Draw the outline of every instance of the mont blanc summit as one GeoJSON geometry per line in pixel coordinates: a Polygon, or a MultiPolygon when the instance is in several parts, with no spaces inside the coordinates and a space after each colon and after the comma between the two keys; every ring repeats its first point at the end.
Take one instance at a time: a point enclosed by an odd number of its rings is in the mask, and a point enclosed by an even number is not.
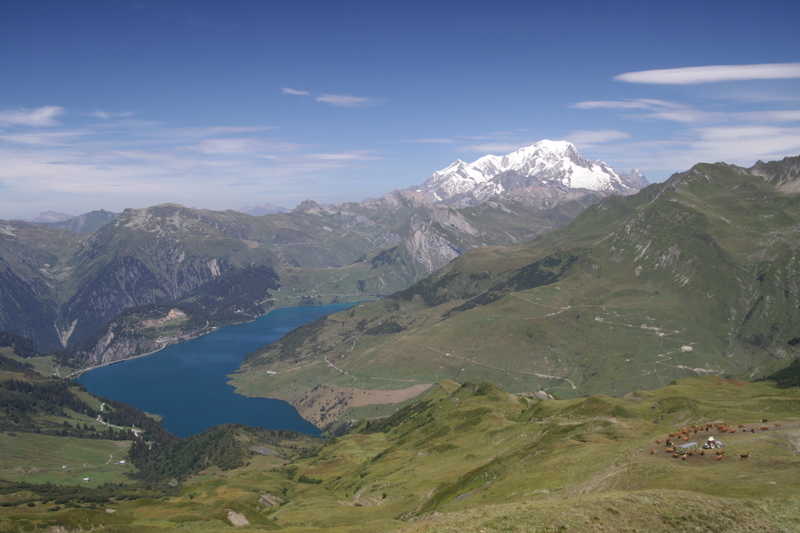
{"type": "Polygon", "coordinates": [[[470,163],[458,159],[443,169],[433,173],[419,189],[431,201],[459,205],[473,205],[499,195],[509,195],[537,201],[543,197],[553,198],[553,194],[579,192],[609,194],[632,194],[642,186],[641,175],[635,172],[628,176],[619,173],[602,161],[594,161],[584,158],[573,144],[567,141],[542,140],[505,155],[486,155],[470,163]]]}

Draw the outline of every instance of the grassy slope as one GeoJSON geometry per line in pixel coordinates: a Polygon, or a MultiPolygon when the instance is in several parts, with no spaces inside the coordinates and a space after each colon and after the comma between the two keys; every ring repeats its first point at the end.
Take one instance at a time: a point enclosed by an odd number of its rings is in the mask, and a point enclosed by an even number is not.
{"type": "Polygon", "coordinates": [[[780,389],[767,382],[747,383],[709,377],[686,379],[663,389],[633,393],[624,398],[597,396],[564,400],[532,401],[487,385],[465,385],[443,382],[395,416],[365,424],[360,429],[328,443],[316,455],[288,463],[276,456],[255,456],[246,467],[224,472],[208,471],[187,482],[175,497],[108,504],[116,513],[87,509],[46,512],[43,505],[11,507],[2,512],[6,517],[43,524],[75,519],[76,513],[97,531],[169,531],[185,527],[193,531],[220,531],[229,508],[246,515],[255,531],[414,531],[670,531],[796,531],[800,526],[800,482],[795,473],[800,464],[800,389],[780,389]],[[714,421],[760,427],[762,418],[768,418],[770,430],[725,436],[728,457],[719,463],[709,456],[675,460],[652,442],[683,426],[714,421]],[[286,500],[278,509],[258,505],[258,497],[266,492],[286,500]],[[735,456],[744,451],[752,455],[745,461],[735,456]]]}
{"type": "Polygon", "coordinates": [[[563,397],[589,393],[621,394],[642,387],[657,387],[679,377],[708,374],[765,375],[787,364],[798,354],[797,346],[800,294],[796,228],[800,218],[800,197],[782,194],[775,186],[735,166],[704,164],[629,198],[611,198],[581,214],[570,226],[525,245],[474,250],[431,277],[386,300],[360,306],[294,332],[281,341],[253,355],[231,381],[245,394],[296,399],[302,389],[321,383],[364,388],[396,388],[448,378],[460,381],[487,379],[513,391],[545,389],[563,397]]]}
{"type": "MultiPolygon", "coordinates": [[[[65,485],[98,486],[104,483],[127,483],[131,481],[128,475],[134,471],[127,458],[131,442],[127,441],[87,438],[95,434],[86,432],[86,438],[60,436],[54,435],[68,423],[72,432],[77,427],[90,426],[102,435],[108,428],[91,417],[68,408],[60,409],[54,408],[54,412],[35,411],[26,413],[26,419],[21,428],[17,429],[3,420],[5,431],[0,433],[0,480],[13,482],[50,483],[65,485]],[[125,460],[125,464],[120,464],[119,460],[125,460]]],[[[36,385],[54,381],[35,372],[33,365],[29,371],[0,371],[0,382],[8,380],[24,381],[36,385]]],[[[101,402],[75,385],[69,389],[71,394],[94,409],[98,409],[101,402]]],[[[29,362],[19,357],[8,349],[1,349],[0,356],[15,361],[29,362]]],[[[46,365],[41,366],[49,371],[51,367],[46,365]]]]}
{"type": "Polygon", "coordinates": [[[130,481],[126,474],[133,472],[133,467],[127,462],[127,453],[130,446],[130,441],[115,441],[53,436],[19,432],[0,433],[0,480],[33,483],[50,483],[72,485],[97,486],[109,482],[117,483],[130,481]],[[126,460],[126,464],[119,464],[119,460],[126,460]],[[82,480],[86,477],[90,477],[89,482],[82,480]]]}

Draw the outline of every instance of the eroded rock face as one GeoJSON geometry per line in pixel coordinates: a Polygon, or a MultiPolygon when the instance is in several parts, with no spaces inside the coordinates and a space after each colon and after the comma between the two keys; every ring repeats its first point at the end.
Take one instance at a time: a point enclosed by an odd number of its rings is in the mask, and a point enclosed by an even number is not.
{"type": "Polygon", "coordinates": [[[337,421],[349,408],[374,405],[396,404],[418,396],[430,388],[432,384],[420,384],[401,389],[360,389],[348,387],[336,387],[328,385],[319,385],[306,392],[301,398],[291,401],[303,418],[307,419],[318,427],[325,428],[337,421]]]}

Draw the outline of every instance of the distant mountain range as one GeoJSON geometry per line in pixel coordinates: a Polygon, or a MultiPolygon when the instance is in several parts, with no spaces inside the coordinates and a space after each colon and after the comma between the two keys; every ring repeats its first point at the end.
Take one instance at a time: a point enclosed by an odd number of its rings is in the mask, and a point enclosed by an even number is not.
{"type": "Polygon", "coordinates": [[[635,193],[637,185],[603,163],[584,160],[569,142],[544,141],[502,157],[489,156],[478,161],[495,161],[475,177],[472,189],[465,187],[463,172],[437,173],[417,189],[396,191],[374,200],[325,206],[309,200],[288,212],[255,216],[233,211],[212,211],[167,204],[141,209],[128,209],[118,214],[103,210],[45,223],[0,221],[0,330],[31,338],[39,351],[61,350],[74,366],[99,364],[154,350],[222,324],[251,320],[276,305],[364,300],[398,291],[440,268],[469,249],[490,245],[519,243],[567,223],[585,207],[609,195],[635,193]],[[454,191],[445,199],[443,190],[454,191]]]}
{"type": "Polygon", "coordinates": [[[380,301],[362,304],[290,333],[284,339],[253,354],[233,381],[243,393],[291,400],[309,418],[324,423],[345,416],[359,417],[357,391],[417,386],[447,378],[461,382],[489,380],[515,391],[546,391],[561,397],[596,393],[617,394],[664,385],[679,377],[712,375],[757,378],[789,365],[800,353],[800,156],[744,168],[723,163],[698,165],[634,195],[609,197],[587,209],[568,225],[524,244],[473,249],[421,281],[380,301]],[[345,400],[326,404],[332,397],[345,400]]]}
{"type": "Polygon", "coordinates": [[[73,217],[71,215],[54,211],[44,211],[35,217],[29,220],[30,222],[41,223],[56,223],[65,221],[73,217]]]}
{"type": "Polygon", "coordinates": [[[260,216],[272,214],[285,213],[289,211],[289,209],[274,204],[268,203],[264,203],[258,205],[248,206],[241,209],[240,211],[244,213],[256,216],[260,216]]]}
{"type": "Polygon", "coordinates": [[[119,214],[101,209],[85,213],[81,215],[75,216],[53,211],[45,211],[33,218],[21,221],[47,225],[54,228],[62,229],[76,233],[92,233],[115,218],[119,214]]]}

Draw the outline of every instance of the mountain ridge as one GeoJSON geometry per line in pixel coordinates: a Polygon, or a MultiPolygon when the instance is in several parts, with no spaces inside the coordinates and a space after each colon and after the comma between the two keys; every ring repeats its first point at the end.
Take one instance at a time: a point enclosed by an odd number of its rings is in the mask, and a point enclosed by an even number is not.
{"type": "MultiPolygon", "coordinates": [[[[286,338],[251,355],[231,382],[244,394],[277,397],[300,404],[303,388],[323,383],[330,387],[381,389],[398,387],[385,379],[401,380],[403,387],[444,379],[491,380],[515,392],[543,389],[560,396],[597,393],[624,394],[643,384],[654,387],[690,375],[734,375],[748,378],[766,375],[788,364],[798,353],[800,294],[800,254],[795,231],[800,225],[800,196],[786,192],[799,178],[796,156],[770,165],[767,173],[760,164],[749,169],[725,164],[701,164],[630,196],[613,196],[593,205],[567,225],[527,243],[474,249],[408,288],[378,302],[363,304],[292,332],[286,338]],[[342,373],[314,363],[328,360],[342,373]],[[262,378],[265,369],[276,373],[262,378]]],[[[340,408],[340,415],[358,417],[361,408],[340,408]]]]}
{"type": "Polygon", "coordinates": [[[405,287],[474,247],[525,241],[564,223],[607,193],[559,190],[548,186],[513,196],[494,196],[474,205],[460,207],[428,202],[412,191],[395,191],[373,200],[324,206],[312,201],[303,202],[290,212],[253,216],[237,212],[194,209],[170,203],[113,213],[100,210],[49,226],[10,222],[0,222],[0,260],[4,266],[0,286],[7,309],[0,309],[0,329],[37,339],[38,349],[64,352],[65,361],[74,366],[94,366],[141,353],[148,353],[216,326],[257,318],[275,306],[376,298],[405,287]]]}

